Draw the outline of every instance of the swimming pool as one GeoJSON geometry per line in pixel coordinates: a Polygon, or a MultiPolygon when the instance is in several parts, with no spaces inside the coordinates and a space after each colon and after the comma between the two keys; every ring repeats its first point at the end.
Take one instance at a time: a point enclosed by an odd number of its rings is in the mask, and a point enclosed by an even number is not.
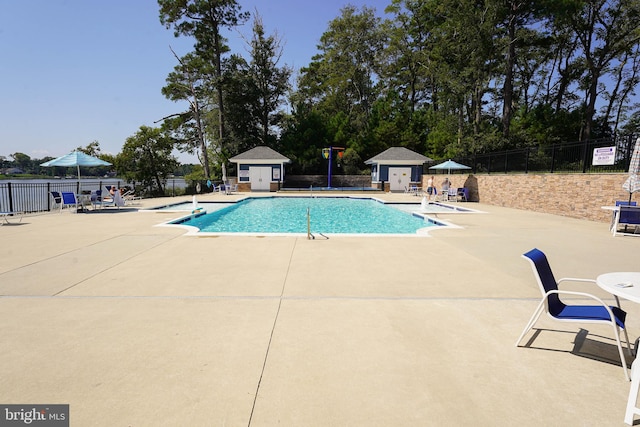
{"type": "Polygon", "coordinates": [[[205,233],[295,234],[307,234],[307,211],[309,215],[309,226],[312,234],[343,234],[362,235],[366,234],[391,235],[414,235],[426,232],[427,228],[440,226],[444,224],[424,216],[394,208],[371,198],[337,197],[260,197],[245,199],[224,208],[202,215],[189,215],[170,223],[196,228],[198,234],[205,233]]]}

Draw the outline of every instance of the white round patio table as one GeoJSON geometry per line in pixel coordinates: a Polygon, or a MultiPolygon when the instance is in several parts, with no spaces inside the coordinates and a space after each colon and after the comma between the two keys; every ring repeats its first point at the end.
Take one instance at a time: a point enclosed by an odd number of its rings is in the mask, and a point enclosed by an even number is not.
{"type": "MultiPolygon", "coordinates": [[[[603,274],[597,277],[596,280],[597,285],[604,290],[614,295],[619,308],[620,306],[619,296],[620,297],[636,303],[640,303],[640,272],[614,272],[603,274]]],[[[638,337],[630,350],[634,356],[638,353],[640,346],[640,337],[638,337]]]]}
{"type": "Polygon", "coordinates": [[[602,274],[596,278],[596,282],[599,287],[617,297],[620,297],[633,302],[640,303],[640,272],[613,272],[602,274]]]}

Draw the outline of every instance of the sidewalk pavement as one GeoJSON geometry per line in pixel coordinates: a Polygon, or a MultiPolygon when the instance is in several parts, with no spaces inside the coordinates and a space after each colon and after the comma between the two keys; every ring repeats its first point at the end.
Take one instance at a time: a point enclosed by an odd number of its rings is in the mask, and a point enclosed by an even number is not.
{"type": "MultiPolygon", "coordinates": [[[[610,327],[555,323],[543,318],[518,349],[514,345],[540,298],[531,268],[520,255],[535,246],[546,253],[557,278],[568,276],[593,278],[604,272],[638,270],[639,238],[610,236],[607,224],[479,204],[467,204],[485,213],[437,215],[463,228],[435,230],[427,237],[332,237],[326,240],[291,237],[184,237],[184,230],[157,226],[177,214],[110,209],[83,214],[65,212],[26,216],[20,224],[0,226],[0,326],[4,339],[0,351],[0,404],[70,404],[70,423],[75,426],[457,426],[622,425],[629,383],[625,382],[610,327]]],[[[640,335],[640,305],[623,301],[631,340],[640,335]]],[[[585,290],[613,302],[611,297],[594,286],[585,290]]],[[[160,205],[177,199],[143,200],[145,206],[160,205]]],[[[392,194],[382,198],[415,202],[411,196],[392,194]]],[[[198,200],[230,200],[234,196],[210,195],[198,200]]]]}

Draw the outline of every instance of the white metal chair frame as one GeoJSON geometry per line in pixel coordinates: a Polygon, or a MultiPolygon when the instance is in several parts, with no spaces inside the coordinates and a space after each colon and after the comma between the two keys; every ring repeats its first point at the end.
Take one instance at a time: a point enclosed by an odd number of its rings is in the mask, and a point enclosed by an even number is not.
{"type": "Polygon", "coordinates": [[[53,191],[55,192],[49,192],[49,193],[51,200],[51,210],[58,209],[62,203],[62,197],[61,192],[57,192],[53,191]],[[56,197],[54,193],[58,195],[56,197]]]}
{"type": "MultiPolygon", "coordinates": [[[[591,294],[582,292],[554,290],[545,292],[545,288],[540,278],[536,265],[533,260],[523,254],[523,257],[529,261],[534,271],[534,275],[539,286],[543,294],[543,296],[533,314],[516,342],[517,347],[524,337],[533,327],[543,312],[546,312],[551,319],[562,322],[585,323],[608,323],[612,326],[618,349],[619,355],[626,380],[629,381],[630,379],[619,333],[619,328],[616,322],[615,317],[610,307],[599,298],[591,294]],[[611,320],[607,321],[601,320],[577,319],[566,319],[555,317],[549,313],[548,304],[548,297],[553,294],[562,295],[580,296],[592,299],[596,301],[605,308],[611,320]]],[[[565,281],[596,283],[596,281],[591,279],[573,278],[562,278],[556,281],[557,285],[565,281]]],[[[627,344],[627,348],[630,355],[632,355],[627,330],[623,328],[627,344]]]]}
{"type": "Polygon", "coordinates": [[[129,190],[122,194],[121,196],[124,201],[128,203],[133,204],[137,202],[138,201],[142,200],[142,197],[136,195],[134,190],[129,190]]]}
{"type": "Polygon", "coordinates": [[[79,199],[78,195],[72,192],[61,192],[60,212],[62,212],[65,206],[69,206],[69,207],[73,206],[77,212],[81,205],[79,199]]]}
{"type": "Polygon", "coordinates": [[[614,237],[619,234],[623,235],[640,236],[640,234],[636,234],[640,225],[638,222],[640,215],[640,207],[636,206],[620,205],[617,212],[614,212],[614,218],[613,225],[611,230],[614,237]],[[627,233],[627,227],[634,227],[634,233],[627,233]],[[618,229],[621,225],[625,225],[625,232],[618,231],[618,229]],[[621,221],[622,217],[628,218],[621,221]],[[629,214],[631,215],[624,215],[629,214]]]}
{"type": "Polygon", "coordinates": [[[9,218],[10,216],[13,220],[17,218],[18,223],[22,222],[23,214],[23,212],[0,212],[0,218],[1,216],[3,220],[4,221],[0,222],[0,226],[1,226],[6,223],[7,224],[11,224],[10,220],[9,222],[9,218]]]}
{"type": "MultiPolygon", "coordinates": [[[[524,337],[533,327],[539,318],[542,312],[546,312],[549,317],[556,321],[564,322],[595,323],[604,323],[600,320],[581,320],[560,319],[552,316],[548,311],[546,307],[548,296],[553,294],[564,295],[569,295],[587,297],[597,301],[604,306],[612,319],[616,319],[610,308],[599,298],[590,294],[582,292],[556,290],[545,293],[542,299],[531,318],[516,343],[517,347],[524,337]]],[[[619,329],[614,320],[608,323],[612,324],[622,366],[624,370],[625,378],[628,382],[630,379],[628,372],[625,358],[619,334],[619,329]]],[[[590,282],[596,282],[586,279],[566,278],[558,279],[558,283],[565,281],[590,282]]],[[[628,346],[629,353],[631,353],[627,330],[623,329],[628,346]]]]}

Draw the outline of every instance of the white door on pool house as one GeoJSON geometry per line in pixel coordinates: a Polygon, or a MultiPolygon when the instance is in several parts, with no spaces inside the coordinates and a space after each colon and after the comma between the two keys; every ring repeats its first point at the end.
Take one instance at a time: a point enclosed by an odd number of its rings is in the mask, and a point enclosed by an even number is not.
{"type": "Polygon", "coordinates": [[[389,177],[390,191],[403,191],[410,186],[411,180],[411,167],[401,167],[395,168],[389,167],[389,177]]]}
{"type": "Polygon", "coordinates": [[[270,187],[272,168],[270,167],[259,167],[255,166],[250,168],[250,173],[251,191],[270,191],[270,187]]]}

